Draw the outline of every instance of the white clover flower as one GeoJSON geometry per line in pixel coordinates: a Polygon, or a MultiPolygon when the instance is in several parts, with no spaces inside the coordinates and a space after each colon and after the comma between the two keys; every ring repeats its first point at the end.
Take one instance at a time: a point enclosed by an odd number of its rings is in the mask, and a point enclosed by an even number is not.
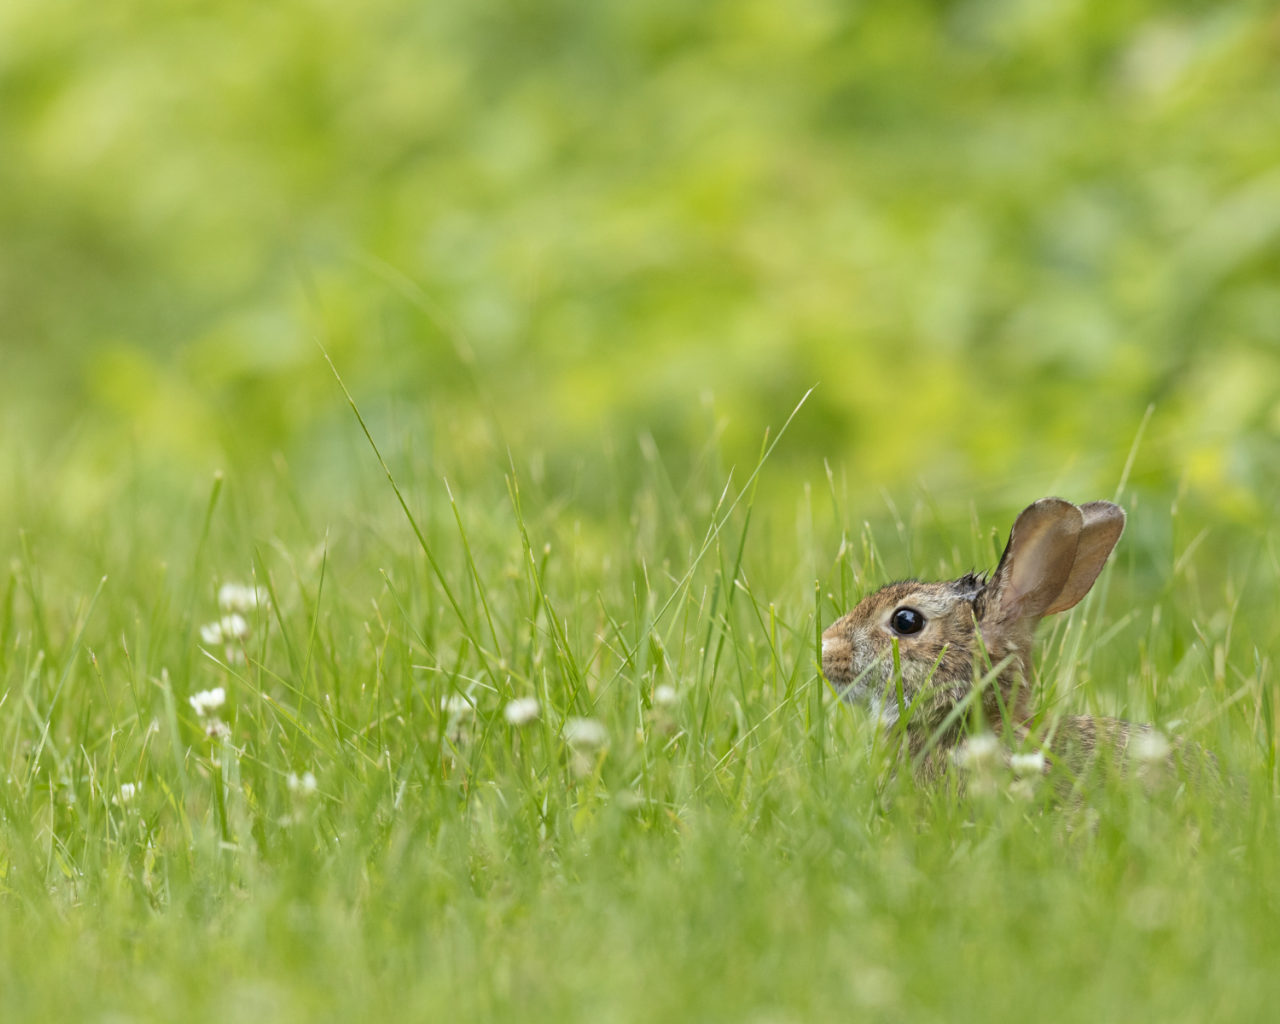
{"type": "Polygon", "coordinates": [[[1043,752],[1039,751],[1022,753],[1014,753],[1011,758],[1010,765],[1014,774],[1020,777],[1029,777],[1043,774],[1046,762],[1043,752]]]}
{"type": "Polygon", "coordinates": [[[995,764],[999,753],[999,743],[993,734],[985,732],[970,737],[964,744],[957,748],[953,755],[954,762],[961,767],[977,771],[988,769],[995,764]]]}
{"type": "Polygon", "coordinates": [[[668,684],[663,684],[656,687],[653,692],[653,704],[657,706],[666,707],[670,707],[676,704],[678,697],[676,689],[668,684]]]}
{"type": "Polygon", "coordinates": [[[206,724],[205,728],[206,736],[211,739],[228,739],[231,735],[231,730],[229,726],[218,718],[212,718],[206,724]]]}
{"type": "Polygon", "coordinates": [[[595,718],[579,718],[575,717],[566,720],[562,733],[569,745],[578,748],[595,748],[607,745],[609,737],[605,726],[595,718]]]}
{"type": "Polygon", "coordinates": [[[202,641],[207,645],[213,646],[222,643],[229,644],[247,638],[250,632],[250,625],[240,614],[229,614],[214,622],[202,625],[199,630],[202,641]]]}
{"type": "Polygon", "coordinates": [[[314,794],[317,788],[317,781],[312,772],[306,771],[301,776],[291,772],[286,779],[289,791],[304,797],[314,794]]]}
{"type": "Polygon", "coordinates": [[[218,605],[223,609],[230,612],[248,613],[260,608],[269,608],[269,592],[264,588],[235,583],[225,583],[219,589],[217,596],[218,605]]]}
{"type": "Polygon", "coordinates": [[[464,694],[453,694],[441,699],[441,711],[451,716],[467,716],[475,712],[475,707],[472,698],[464,694]]]}
{"type": "Polygon", "coordinates": [[[1021,800],[1030,800],[1034,799],[1036,791],[1036,782],[1029,778],[1019,778],[1011,783],[1008,788],[1008,792],[1013,798],[1021,800]]]}
{"type": "Polygon", "coordinates": [[[540,703],[536,697],[525,697],[511,700],[504,708],[504,717],[509,724],[519,727],[529,724],[538,718],[540,711],[540,703]]]}
{"type": "Polygon", "coordinates": [[[233,613],[222,617],[219,623],[222,638],[228,643],[235,640],[242,640],[248,637],[251,628],[245,618],[238,614],[233,613]]]}
{"type": "Polygon", "coordinates": [[[141,783],[124,783],[120,786],[119,803],[124,804],[131,803],[140,792],[142,787],[141,783]]]}
{"type": "Polygon", "coordinates": [[[224,705],[226,700],[226,690],[220,686],[210,690],[199,691],[188,698],[188,702],[200,717],[204,717],[224,705]]]}
{"type": "Polygon", "coordinates": [[[220,622],[215,622],[203,625],[199,629],[201,639],[206,645],[213,646],[222,643],[223,639],[222,629],[220,622]]]}
{"type": "Polygon", "coordinates": [[[1152,729],[1139,732],[1132,740],[1133,755],[1140,761],[1149,762],[1160,761],[1167,757],[1171,748],[1169,743],[1165,736],[1157,730],[1152,729]]]}

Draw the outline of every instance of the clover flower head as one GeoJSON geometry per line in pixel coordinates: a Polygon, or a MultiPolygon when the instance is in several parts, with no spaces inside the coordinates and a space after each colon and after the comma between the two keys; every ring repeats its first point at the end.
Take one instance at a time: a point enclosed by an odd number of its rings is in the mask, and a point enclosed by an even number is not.
{"type": "Polygon", "coordinates": [[[1010,766],[1014,774],[1020,777],[1029,777],[1043,774],[1046,763],[1044,753],[1040,751],[1024,752],[1011,755],[1010,766]]]}
{"type": "Polygon", "coordinates": [[[228,739],[231,735],[231,730],[229,726],[218,718],[212,718],[205,724],[205,733],[208,738],[220,740],[228,739]]]}
{"type": "Polygon", "coordinates": [[[217,621],[200,626],[200,635],[205,644],[212,645],[223,643],[229,644],[249,637],[250,627],[246,619],[238,613],[232,613],[222,617],[217,621]]]}
{"type": "Polygon", "coordinates": [[[538,718],[540,711],[540,703],[536,697],[524,697],[511,700],[504,708],[504,717],[509,724],[519,727],[529,724],[538,718]]]}
{"type": "Polygon", "coordinates": [[[202,625],[199,630],[201,639],[206,645],[216,645],[222,642],[222,632],[220,622],[214,622],[208,624],[202,625]]]}
{"type": "Polygon", "coordinates": [[[188,702],[200,717],[205,717],[224,705],[226,700],[226,690],[220,686],[209,690],[200,691],[188,698],[188,702]]]}
{"type": "Polygon", "coordinates": [[[1146,762],[1160,761],[1167,757],[1171,749],[1168,739],[1158,730],[1142,730],[1133,738],[1132,747],[1134,755],[1138,760],[1146,762]]]}
{"type": "Polygon", "coordinates": [[[567,743],[574,748],[587,749],[602,747],[607,745],[609,739],[607,730],[601,722],[593,718],[570,717],[565,723],[562,732],[567,743]]]}
{"type": "Polygon", "coordinates": [[[236,613],[247,613],[269,606],[269,594],[265,588],[229,582],[222,585],[218,590],[217,599],[218,605],[226,611],[236,613]]]}
{"type": "Polygon", "coordinates": [[[956,764],[963,768],[979,771],[992,767],[999,757],[999,744],[995,736],[987,731],[972,736],[956,750],[953,756],[956,764]]]}

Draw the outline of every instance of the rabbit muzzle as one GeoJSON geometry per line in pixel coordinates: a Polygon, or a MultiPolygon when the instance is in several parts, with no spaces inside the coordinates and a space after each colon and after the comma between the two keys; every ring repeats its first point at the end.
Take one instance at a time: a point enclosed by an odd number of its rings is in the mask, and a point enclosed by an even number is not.
{"type": "Polygon", "coordinates": [[[826,630],[822,637],[822,667],[824,675],[841,698],[848,701],[864,700],[874,692],[878,694],[883,687],[885,672],[876,672],[873,667],[878,659],[866,629],[854,627],[842,620],[826,630]]]}

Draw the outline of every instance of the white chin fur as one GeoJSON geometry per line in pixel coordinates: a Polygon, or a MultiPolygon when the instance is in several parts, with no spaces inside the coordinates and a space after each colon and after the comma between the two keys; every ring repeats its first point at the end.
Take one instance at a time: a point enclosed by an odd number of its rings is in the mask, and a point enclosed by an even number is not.
{"type": "Polygon", "coordinates": [[[885,728],[890,728],[897,722],[899,715],[899,710],[895,701],[889,702],[879,696],[871,697],[869,708],[872,718],[880,725],[885,728]]]}

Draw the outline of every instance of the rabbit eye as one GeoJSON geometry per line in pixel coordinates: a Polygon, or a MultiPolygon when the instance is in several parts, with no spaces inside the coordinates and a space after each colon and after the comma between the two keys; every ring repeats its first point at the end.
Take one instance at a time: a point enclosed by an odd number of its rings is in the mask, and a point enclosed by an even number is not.
{"type": "Polygon", "coordinates": [[[924,616],[915,609],[903,607],[896,610],[891,617],[891,625],[895,632],[905,635],[915,634],[923,629],[925,622],[924,616]]]}

